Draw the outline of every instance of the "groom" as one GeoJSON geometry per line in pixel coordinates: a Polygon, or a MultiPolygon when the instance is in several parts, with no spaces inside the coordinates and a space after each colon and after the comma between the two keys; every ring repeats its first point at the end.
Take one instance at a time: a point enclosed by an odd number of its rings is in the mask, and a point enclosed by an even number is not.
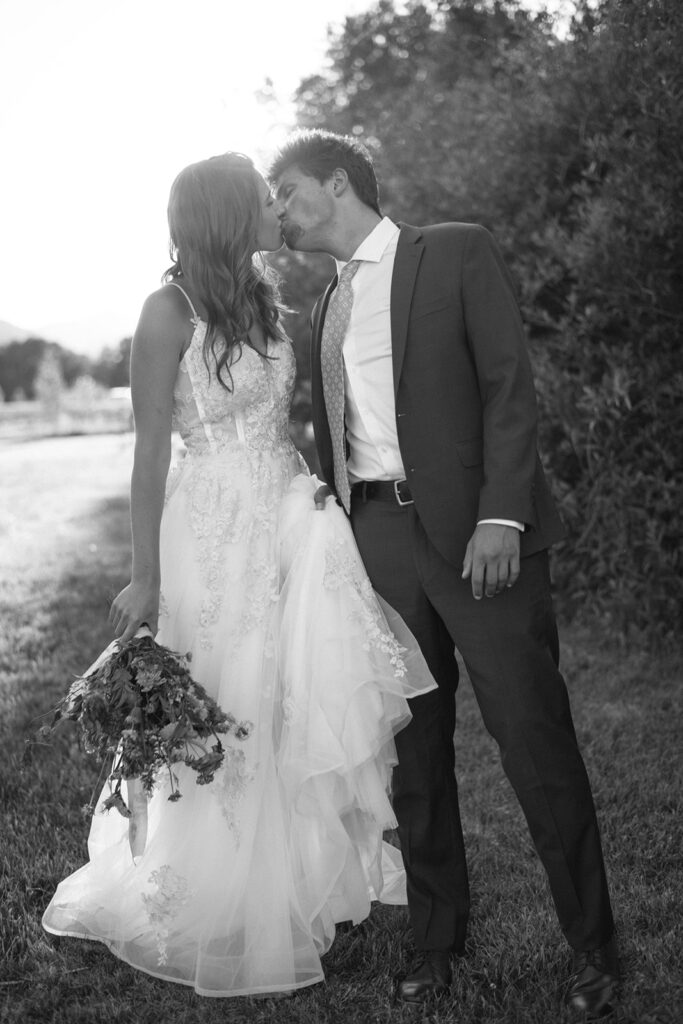
{"type": "Polygon", "coordinates": [[[400,999],[414,1003],[446,990],[451,981],[451,954],[463,951],[469,908],[468,880],[454,771],[455,693],[458,681],[454,644],[463,656],[486,725],[500,747],[503,767],[516,792],[547,875],[560,923],[575,956],[566,999],[575,1009],[599,1016],[611,1002],[618,979],[614,927],[593,800],[573,727],[565,684],[558,670],[558,641],[550,594],[547,548],[563,534],[537,455],[535,396],[520,316],[506,269],[491,235],[478,225],[450,223],[421,228],[397,225],[380,214],[377,181],[368,151],[354,139],[319,130],[296,133],[279,151],[270,169],[284,239],[291,249],[332,254],[339,272],[314,308],[312,319],[312,382],[314,431],[323,475],[349,516],[372,585],[402,616],[417,638],[439,688],[410,702],[414,719],[396,738],[399,760],[393,779],[393,799],[407,876],[409,910],[419,961],[397,987],[400,999]]]}

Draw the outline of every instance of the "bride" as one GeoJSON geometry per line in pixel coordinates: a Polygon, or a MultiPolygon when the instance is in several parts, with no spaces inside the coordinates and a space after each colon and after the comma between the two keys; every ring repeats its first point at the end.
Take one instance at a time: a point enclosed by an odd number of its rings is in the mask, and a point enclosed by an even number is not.
{"type": "Polygon", "coordinates": [[[160,643],[177,652],[191,652],[191,673],[226,710],[253,724],[247,739],[226,748],[225,763],[209,786],[196,786],[190,769],[178,769],[182,801],[169,803],[170,788],[161,782],[146,806],[147,832],[143,848],[130,845],[128,821],[114,812],[101,814],[102,794],[90,829],[88,863],[60,883],[42,921],[49,933],[102,941],[120,959],[154,976],[192,986],[203,996],[231,996],[292,990],[324,980],[320,958],[333,942],[336,922],[364,920],[374,899],[405,903],[405,879],[381,832],[395,824],[387,793],[395,752],[393,736],[410,718],[407,699],[435,687],[411,634],[370,588],[343,511],[326,497],[288,437],[288,419],[295,378],[295,356],[281,326],[277,291],[258,252],[280,248],[280,229],[269,188],[246,156],[226,154],[188,166],[173,183],[168,210],[174,262],[161,287],[144,304],[132,347],[131,376],[136,435],[131,491],[133,578],[112,603],[111,622],[122,643],[147,622],[160,643]],[[170,473],[172,428],[180,431],[186,452],[170,473]]]}

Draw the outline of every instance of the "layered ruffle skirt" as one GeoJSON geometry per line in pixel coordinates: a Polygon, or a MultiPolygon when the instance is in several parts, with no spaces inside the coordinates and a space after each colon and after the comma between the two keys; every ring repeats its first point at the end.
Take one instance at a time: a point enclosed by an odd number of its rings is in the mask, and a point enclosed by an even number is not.
{"type": "MultiPolygon", "coordinates": [[[[369,914],[372,900],[405,903],[405,880],[398,851],[383,842],[382,831],[396,826],[388,794],[396,754],[393,737],[411,718],[407,700],[436,686],[414,640],[400,620],[374,593],[363,569],[346,516],[330,498],[323,512],[315,509],[313,498],[318,482],[293,462],[271,465],[261,494],[253,484],[254,475],[218,456],[187,460],[172,480],[162,522],[162,607],[157,640],[172,650],[191,653],[191,673],[226,710],[253,725],[247,740],[227,739],[225,762],[210,785],[197,786],[195,773],[181,765],[177,773],[182,799],[169,803],[169,784],[161,780],[150,799],[142,797],[146,831],[131,844],[129,820],[100,806],[110,791],[106,785],[91,823],[86,864],[60,883],[42,921],[48,932],[101,941],[120,959],[153,976],[188,985],[206,996],[231,996],[292,990],[324,980],[320,957],[330,948],[338,921],[360,922],[369,914]]],[[[140,809],[138,786],[131,784],[129,798],[140,809]]]]}

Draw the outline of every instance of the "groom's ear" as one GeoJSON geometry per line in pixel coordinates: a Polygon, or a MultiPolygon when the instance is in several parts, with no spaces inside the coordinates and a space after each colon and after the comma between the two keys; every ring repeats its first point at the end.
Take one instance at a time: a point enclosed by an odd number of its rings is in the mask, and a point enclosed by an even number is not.
{"type": "Polygon", "coordinates": [[[337,197],[341,197],[351,187],[347,172],[342,168],[336,168],[332,173],[329,180],[331,182],[333,194],[337,197]]]}

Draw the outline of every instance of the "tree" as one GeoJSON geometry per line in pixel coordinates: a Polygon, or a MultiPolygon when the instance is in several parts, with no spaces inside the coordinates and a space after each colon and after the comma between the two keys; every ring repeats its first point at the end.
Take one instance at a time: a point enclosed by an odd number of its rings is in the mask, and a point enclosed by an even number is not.
{"type": "Polygon", "coordinates": [[[565,610],[608,617],[624,630],[633,626],[660,633],[674,630],[683,606],[681,493],[674,474],[683,444],[683,382],[679,354],[683,307],[683,82],[679,55],[683,50],[683,9],[677,0],[607,0],[577,3],[570,37],[558,39],[548,13],[531,14],[513,0],[410,3],[400,13],[386,0],[352,19],[330,40],[328,72],[305,79],[297,93],[299,123],[359,135],[375,155],[385,208],[390,215],[414,223],[456,219],[482,222],[494,232],[517,281],[537,379],[541,412],[541,445],[570,534],[554,569],[565,610]]]}
{"type": "Polygon", "coordinates": [[[47,346],[35,376],[34,383],[34,391],[36,399],[41,402],[45,416],[51,421],[57,422],[61,411],[64,388],[64,379],[58,355],[54,348],[47,346]]]}
{"type": "Polygon", "coordinates": [[[117,387],[126,387],[130,385],[130,354],[132,342],[132,337],[126,337],[121,340],[116,348],[106,347],[102,352],[98,359],[93,362],[91,373],[94,380],[108,388],[117,387]]]}
{"type": "Polygon", "coordinates": [[[47,351],[53,352],[58,360],[64,383],[69,387],[77,377],[87,371],[90,362],[87,356],[74,353],[53,342],[34,337],[23,341],[12,341],[0,347],[0,384],[8,401],[17,400],[20,393],[30,400],[36,398],[34,384],[36,375],[47,351]]]}
{"type": "Polygon", "coordinates": [[[16,341],[10,342],[0,347],[0,382],[8,401],[15,400],[17,392],[21,391],[27,398],[34,399],[33,383],[44,354],[47,343],[43,339],[31,338],[22,342],[16,341]]]}

